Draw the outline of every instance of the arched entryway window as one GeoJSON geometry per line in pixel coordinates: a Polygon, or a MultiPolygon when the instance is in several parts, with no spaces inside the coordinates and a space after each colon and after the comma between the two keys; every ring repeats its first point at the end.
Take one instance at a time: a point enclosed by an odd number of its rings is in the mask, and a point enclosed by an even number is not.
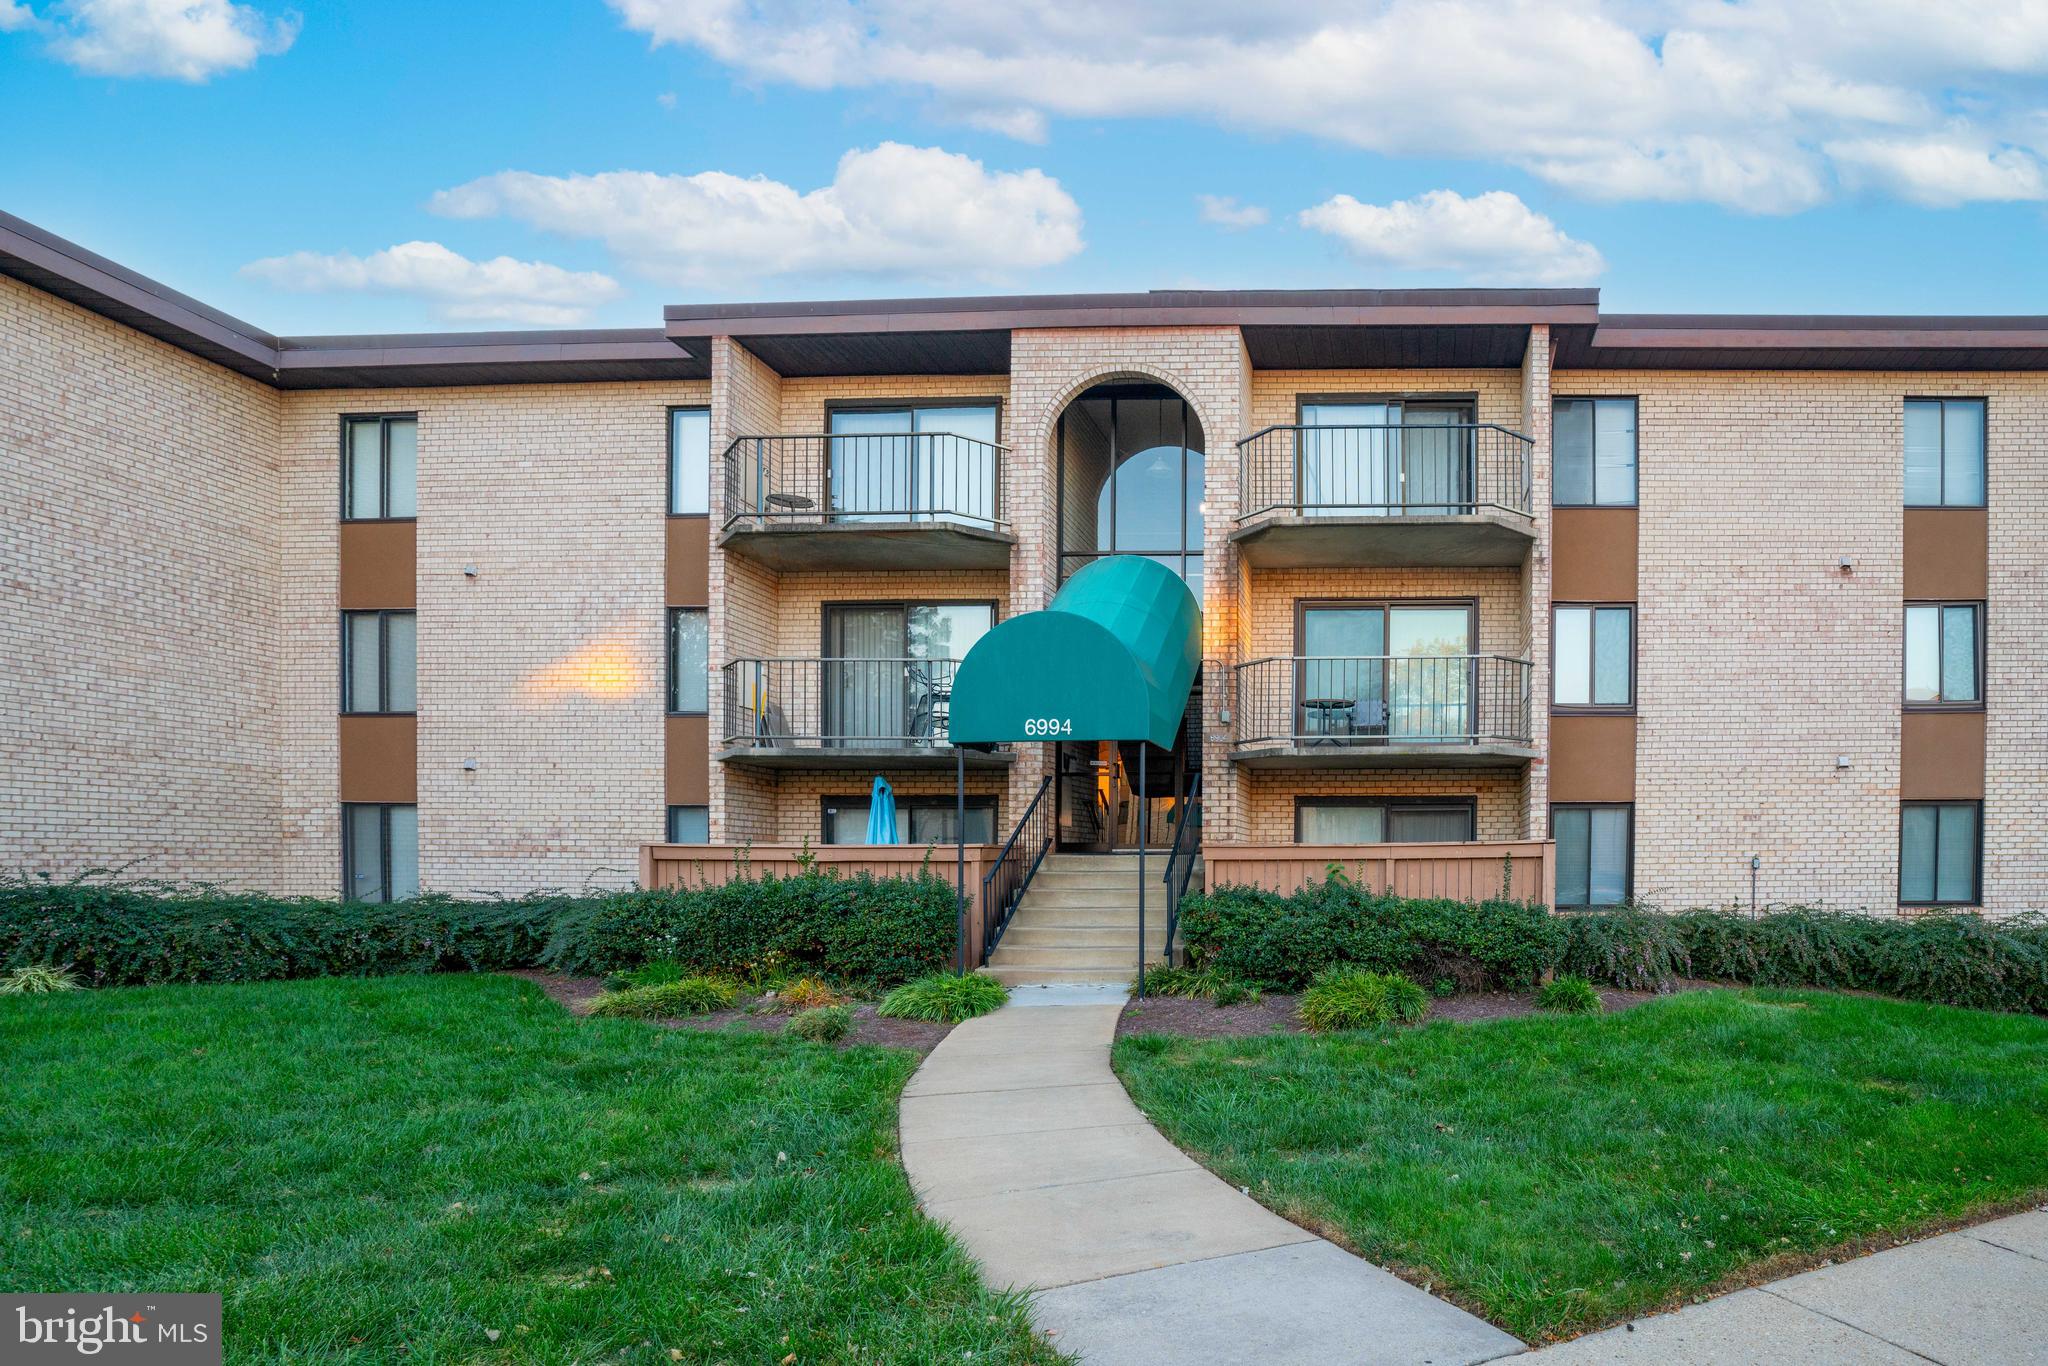
{"type": "MultiPolygon", "coordinates": [[[[1090,561],[1106,555],[1139,555],[1153,559],[1185,579],[1199,603],[1203,581],[1204,434],[1197,413],[1175,390],[1157,383],[1116,381],[1096,385],[1069,402],[1057,423],[1059,568],[1061,583],[1090,561]]],[[[1171,750],[1151,752],[1143,792],[1137,791],[1138,743],[1064,743],[1057,746],[1059,845],[1066,850],[1131,848],[1140,840],[1155,848],[1169,841],[1201,766],[1199,675],[1180,736],[1171,750]]]]}
{"type": "Polygon", "coordinates": [[[1091,559],[1107,554],[1140,554],[1156,560],[1184,578],[1199,600],[1202,590],[1204,439],[1200,421],[1188,403],[1167,386],[1148,383],[1105,383],[1085,391],[1068,405],[1058,421],[1060,577],[1062,581],[1091,559]]]}

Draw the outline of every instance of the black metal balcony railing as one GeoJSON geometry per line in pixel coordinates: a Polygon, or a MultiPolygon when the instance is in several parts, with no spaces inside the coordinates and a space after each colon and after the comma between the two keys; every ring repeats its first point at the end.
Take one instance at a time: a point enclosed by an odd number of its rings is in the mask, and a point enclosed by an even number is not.
{"type": "Polygon", "coordinates": [[[724,747],[775,748],[919,749],[946,746],[949,706],[957,661],[934,659],[861,659],[767,658],[734,660],[723,667],[724,747]]]}
{"type": "Polygon", "coordinates": [[[992,530],[1006,526],[1001,496],[1007,448],[989,442],[943,433],[737,436],[724,453],[726,525],[749,521],[779,525],[950,524],[992,530]]]}
{"type": "Polygon", "coordinates": [[[1338,746],[1529,744],[1531,662],[1495,655],[1452,656],[1272,657],[1236,666],[1235,745],[1338,746]]]}
{"type": "Polygon", "coordinates": [[[1266,428],[1239,442],[1242,522],[1273,513],[1307,516],[1451,516],[1493,511],[1528,517],[1532,510],[1530,438],[1493,424],[1421,425],[1382,424],[1335,426],[1280,425],[1266,428]]]}

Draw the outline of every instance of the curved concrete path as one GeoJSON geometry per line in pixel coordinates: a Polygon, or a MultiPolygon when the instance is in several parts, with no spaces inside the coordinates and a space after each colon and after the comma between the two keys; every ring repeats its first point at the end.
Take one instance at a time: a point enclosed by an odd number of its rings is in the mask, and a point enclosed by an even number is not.
{"type": "Polygon", "coordinates": [[[1119,988],[1017,988],[1008,1007],[958,1027],[935,1049],[907,1086],[900,1106],[902,1159],[926,1213],[945,1224],[979,1261],[989,1284],[1033,1291],[1033,1318],[1057,1346],[1088,1362],[1336,1366],[1340,1363],[1475,1363],[1522,1351],[1520,1341],[1269,1212],[1189,1159],[1153,1129],[1110,1071],[1109,1053],[1125,994],[1119,988]]]}

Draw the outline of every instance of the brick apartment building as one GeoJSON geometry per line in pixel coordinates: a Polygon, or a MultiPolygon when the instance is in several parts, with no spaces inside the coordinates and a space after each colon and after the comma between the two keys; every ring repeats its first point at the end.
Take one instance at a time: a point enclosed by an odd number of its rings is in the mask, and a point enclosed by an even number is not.
{"type": "Polygon", "coordinates": [[[1136,794],[1133,746],[1043,742],[969,754],[969,839],[1000,844],[1034,800],[1049,804],[1060,849],[1165,844],[1199,776],[1202,846],[1216,863],[1449,843],[1477,867],[1546,841],[1559,904],[1817,901],[1875,911],[1938,904],[2033,909],[2048,874],[2048,691],[2037,662],[2048,641],[2048,319],[1603,316],[1594,290],[1202,292],[675,307],[648,330],[279,339],[0,214],[0,644],[0,865],[63,873],[95,866],[309,893],[503,892],[628,882],[647,843],[828,844],[863,840],[873,777],[890,779],[908,843],[952,840],[955,755],[944,735],[951,669],[992,623],[1044,607],[1068,574],[1101,554],[1146,554],[1185,579],[1201,604],[1203,669],[1179,739],[1136,794]]]}

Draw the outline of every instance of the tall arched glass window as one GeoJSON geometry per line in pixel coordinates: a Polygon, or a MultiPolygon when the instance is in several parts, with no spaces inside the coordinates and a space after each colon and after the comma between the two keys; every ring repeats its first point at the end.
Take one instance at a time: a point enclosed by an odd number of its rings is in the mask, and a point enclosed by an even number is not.
{"type": "Polygon", "coordinates": [[[1090,560],[1106,554],[1142,554],[1182,575],[1199,599],[1202,587],[1204,443],[1200,422],[1189,405],[1168,387],[1146,384],[1111,384],[1091,388],[1070,404],[1060,418],[1057,437],[1060,456],[1059,511],[1060,573],[1062,581],[1090,560]]]}

